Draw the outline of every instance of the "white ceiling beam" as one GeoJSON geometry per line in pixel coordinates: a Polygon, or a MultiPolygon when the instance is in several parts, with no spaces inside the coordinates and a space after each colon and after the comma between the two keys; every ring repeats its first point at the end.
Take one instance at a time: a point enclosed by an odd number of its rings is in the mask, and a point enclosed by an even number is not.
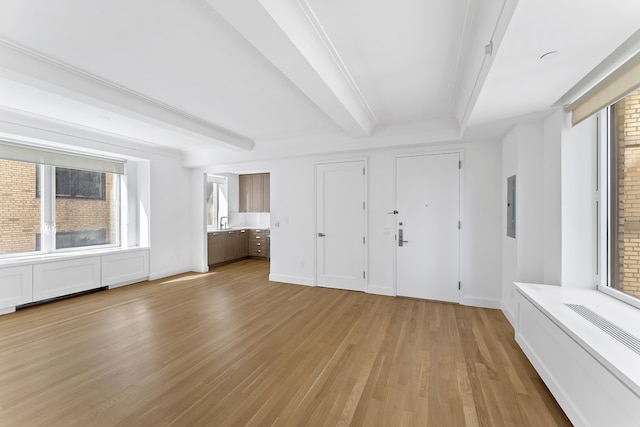
{"type": "Polygon", "coordinates": [[[177,131],[210,142],[215,146],[247,151],[252,150],[255,144],[252,139],[217,126],[207,121],[85,72],[32,51],[9,41],[0,39],[0,76],[16,81],[26,82],[32,85],[69,98],[134,118],[143,122],[177,131]]]}
{"type": "Polygon", "coordinates": [[[518,0],[489,0],[480,2],[471,0],[468,11],[472,16],[467,16],[467,25],[465,29],[464,54],[459,62],[451,113],[457,119],[460,126],[460,133],[463,135],[487,77],[495,56],[517,5],[518,0]]]}
{"type": "Polygon", "coordinates": [[[370,136],[377,123],[375,115],[367,103],[333,45],[305,0],[206,0],[209,4],[288,79],[351,137],[370,136]]]}

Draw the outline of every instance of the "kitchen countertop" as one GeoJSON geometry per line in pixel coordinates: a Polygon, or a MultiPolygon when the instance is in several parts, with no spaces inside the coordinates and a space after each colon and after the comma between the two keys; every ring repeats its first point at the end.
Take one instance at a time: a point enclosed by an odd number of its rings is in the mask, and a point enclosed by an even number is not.
{"type": "Polygon", "coordinates": [[[269,227],[254,227],[256,226],[238,227],[234,226],[232,227],[215,229],[213,230],[208,230],[207,233],[211,233],[218,232],[226,231],[245,230],[251,230],[249,229],[258,230],[269,230],[269,227]]]}

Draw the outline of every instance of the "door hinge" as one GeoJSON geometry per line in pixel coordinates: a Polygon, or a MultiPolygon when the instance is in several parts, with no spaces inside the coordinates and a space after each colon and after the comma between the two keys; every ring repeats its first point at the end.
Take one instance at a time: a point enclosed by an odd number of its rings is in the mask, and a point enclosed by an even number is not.
{"type": "Polygon", "coordinates": [[[462,226],[462,222],[460,221],[458,221],[458,229],[461,230],[462,226]]]}
{"type": "Polygon", "coordinates": [[[363,237],[362,241],[363,239],[363,244],[365,244],[365,240],[366,242],[365,237],[364,235],[363,237]]]}
{"type": "Polygon", "coordinates": [[[366,175],[364,166],[362,170],[363,172],[363,176],[366,175]]]}
{"type": "Polygon", "coordinates": [[[458,285],[458,289],[461,290],[461,283],[459,280],[458,285]]]}
{"type": "Polygon", "coordinates": [[[463,161],[459,160],[458,165],[459,169],[462,169],[462,162],[463,161]]]}
{"type": "Polygon", "coordinates": [[[362,276],[364,280],[366,276],[365,274],[365,271],[363,271],[363,275],[362,276]]]}
{"type": "Polygon", "coordinates": [[[365,202],[362,203],[363,209],[364,211],[365,209],[365,202]]]}

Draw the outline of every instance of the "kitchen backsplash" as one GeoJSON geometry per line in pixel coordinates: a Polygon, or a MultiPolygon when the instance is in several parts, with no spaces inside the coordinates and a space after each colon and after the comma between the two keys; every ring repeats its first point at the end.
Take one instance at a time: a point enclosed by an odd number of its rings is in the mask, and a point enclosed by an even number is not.
{"type": "Polygon", "coordinates": [[[270,213],[256,213],[234,212],[229,212],[229,223],[230,227],[245,227],[270,228],[270,213]]]}

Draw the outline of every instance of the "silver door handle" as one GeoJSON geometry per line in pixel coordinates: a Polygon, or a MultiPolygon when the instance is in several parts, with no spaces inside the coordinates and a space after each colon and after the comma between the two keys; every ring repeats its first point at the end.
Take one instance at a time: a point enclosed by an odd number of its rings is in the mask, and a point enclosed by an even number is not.
{"type": "Polygon", "coordinates": [[[318,237],[325,237],[326,235],[325,234],[320,232],[319,234],[318,232],[318,237]]]}
{"type": "Polygon", "coordinates": [[[399,247],[403,247],[404,243],[408,243],[408,241],[403,240],[403,229],[399,229],[398,232],[398,245],[399,247]]]}

